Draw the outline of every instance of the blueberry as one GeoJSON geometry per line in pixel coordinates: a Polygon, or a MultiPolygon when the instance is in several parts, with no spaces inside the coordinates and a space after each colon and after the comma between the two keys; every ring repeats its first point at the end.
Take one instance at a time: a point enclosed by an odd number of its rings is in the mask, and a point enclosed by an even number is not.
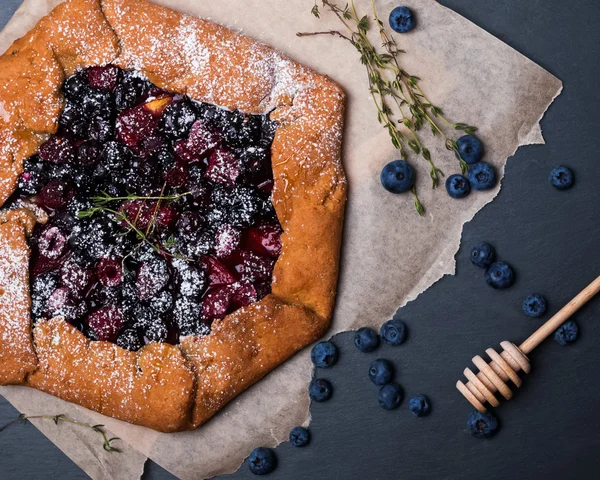
{"type": "Polygon", "coordinates": [[[430,408],[431,410],[429,399],[424,395],[418,395],[413,397],[409,401],[409,409],[415,416],[420,417],[427,416],[430,412],[430,408]]]}
{"type": "Polygon", "coordinates": [[[400,345],[406,340],[407,334],[407,329],[405,323],[398,319],[393,319],[386,322],[381,326],[380,331],[380,335],[384,342],[389,345],[394,346],[400,345]]]}
{"type": "Polygon", "coordinates": [[[496,174],[493,166],[485,162],[480,161],[472,165],[469,169],[467,176],[472,188],[479,191],[488,190],[492,188],[496,185],[496,174]]]}
{"type": "Polygon", "coordinates": [[[445,184],[447,192],[449,196],[456,199],[460,199],[466,197],[470,193],[471,189],[470,183],[468,179],[463,176],[458,174],[454,174],[447,178],[445,184]]]}
{"type": "Polygon", "coordinates": [[[121,111],[133,106],[141,100],[144,95],[148,92],[150,86],[148,82],[142,78],[135,72],[121,71],[120,77],[115,92],[115,101],[117,109],[121,111]]]}
{"type": "Polygon", "coordinates": [[[539,294],[535,293],[530,295],[525,298],[522,304],[522,309],[525,314],[531,317],[539,317],[543,315],[546,311],[546,307],[547,307],[545,298],[539,294]]]}
{"type": "Polygon", "coordinates": [[[384,385],[390,383],[393,377],[394,371],[393,365],[388,360],[382,359],[377,359],[372,362],[369,368],[369,377],[372,382],[376,385],[384,385]]]}
{"type": "Polygon", "coordinates": [[[550,174],[549,178],[550,182],[556,189],[560,190],[564,190],[568,189],[573,185],[574,181],[574,176],[572,171],[570,168],[561,165],[553,168],[550,174]]]}
{"type": "Polygon", "coordinates": [[[400,6],[393,9],[390,14],[389,21],[390,27],[395,31],[399,33],[406,33],[414,29],[416,25],[416,21],[415,17],[413,13],[408,7],[404,6],[400,6]]]}
{"type": "Polygon", "coordinates": [[[487,268],[494,262],[496,255],[494,248],[490,244],[485,242],[481,242],[472,248],[470,257],[473,264],[478,267],[483,268],[487,268]]]}
{"type": "Polygon", "coordinates": [[[277,459],[273,450],[268,448],[260,447],[252,451],[248,459],[248,463],[251,473],[258,475],[265,475],[270,473],[277,467],[277,459]]]}
{"type": "Polygon", "coordinates": [[[164,110],[162,127],[164,132],[167,136],[175,138],[181,138],[185,136],[189,133],[192,126],[195,122],[197,120],[198,112],[195,106],[189,102],[185,101],[179,101],[171,104],[164,110]]]}
{"type": "Polygon", "coordinates": [[[18,181],[19,188],[25,195],[35,195],[42,189],[49,179],[49,172],[48,163],[40,160],[38,156],[34,156],[25,160],[23,166],[23,172],[18,181]]]}
{"type": "Polygon", "coordinates": [[[579,329],[577,324],[574,320],[569,320],[559,327],[554,334],[554,338],[556,342],[563,346],[573,342],[578,338],[579,329]]]}
{"type": "Polygon", "coordinates": [[[361,351],[366,353],[374,351],[378,347],[379,343],[379,337],[375,331],[367,327],[363,327],[358,330],[355,334],[354,339],[354,343],[357,348],[361,351]]]}
{"type": "Polygon", "coordinates": [[[390,383],[383,386],[380,390],[378,394],[378,400],[379,404],[383,409],[390,410],[396,409],[400,404],[403,398],[403,391],[401,386],[395,383],[390,383]]]}
{"type": "Polygon", "coordinates": [[[414,170],[410,164],[403,160],[396,160],[387,164],[383,169],[380,175],[380,180],[384,188],[390,192],[397,194],[405,192],[411,189],[414,184],[414,170]]]}
{"type": "Polygon", "coordinates": [[[483,156],[483,145],[481,141],[476,136],[472,135],[464,135],[457,140],[458,151],[461,157],[467,164],[471,165],[476,163],[480,161],[483,156]]]}
{"type": "Polygon", "coordinates": [[[467,425],[467,429],[472,436],[478,438],[490,438],[495,434],[498,428],[498,420],[492,413],[488,412],[482,413],[478,411],[473,411],[468,415],[467,425]]]}
{"type": "Polygon", "coordinates": [[[327,400],[331,398],[332,392],[332,385],[327,380],[323,379],[313,379],[309,385],[309,396],[313,401],[318,402],[322,402],[327,400]]]}
{"type": "Polygon", "coordinates": [[[303,447],[309,444],[310,440],[310,434],[308,430],[303,427],[299,426],[292,429],[290,433],[289,437],[291,444],[295,447],[303,447]]]}
{"type": "Polygon", "coordinates": [[[333,343],[329,342],[321,342],[316,344],[313,348],[311,352],[311,360],[313,364],[317,367],[322,368],[328,368],[332,366],[337,362],[338,358],[338,349],[333,343]]]}
{"type": "Polygon", "coordinates": [[[485,281],[491,286],[496,289],[504,289],[510,287],[514,282],[515,275],[511,266],[505,262],[495,262],[485,271],[485,281]]]}

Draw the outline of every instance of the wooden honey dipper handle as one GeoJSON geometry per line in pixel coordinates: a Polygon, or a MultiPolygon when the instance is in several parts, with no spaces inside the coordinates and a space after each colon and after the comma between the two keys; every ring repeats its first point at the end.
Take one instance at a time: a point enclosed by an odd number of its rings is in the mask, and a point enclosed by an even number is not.
{"type": "Polygon", "coordinates": [[[600,276],[599,276],[575,297],[558,312],[537,330],[526,340],[518,347],[526,356],[550,335],[578,310],[600,291],[600,276]]]}

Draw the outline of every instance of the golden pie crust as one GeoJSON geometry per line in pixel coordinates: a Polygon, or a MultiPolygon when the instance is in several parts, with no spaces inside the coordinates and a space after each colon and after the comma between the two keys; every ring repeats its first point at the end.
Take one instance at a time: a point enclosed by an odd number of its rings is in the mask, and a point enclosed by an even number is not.
{"type": "Polygon", "coordinates": [[[322,336],[330,323],[336,290],[339,256],[347,185],[340,158],[345,95],[336,84],[266,46],[219,25],[140,0],[66,0],[0,56],[0,207],[14,191],[24,163],[57,128],[63,100],[60,88],[64,80],[80,67],[113,63],[125,69],[137,69],[162,89],[189,95],[192,99],[255,114],[269,113],[279,124],[271,151],[274,177],[273,202],[283,230],[283,248],[273,273],[272,294],[215,322],[211,333],[203,337],[185,337],[180,345],[149,344],[137,352],[126,351],[111,343],[90,340],[61,318],[39,323],[32,329],[30,314],[28,237],[36,221],[28,209],[0,211],[0,384],[27,385],[116,418],[166,432],[194,429],[209,419],[228,402],[303,347],[322,336]]]}

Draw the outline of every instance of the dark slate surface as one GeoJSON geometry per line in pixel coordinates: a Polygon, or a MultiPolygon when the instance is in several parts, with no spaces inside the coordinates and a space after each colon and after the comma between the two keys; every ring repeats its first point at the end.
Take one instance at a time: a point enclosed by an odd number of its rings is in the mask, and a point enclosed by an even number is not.
{"type": "MultiPolygon", "coordinates": [[[[506,339],[521,341],[542,322],[525,317],[519,310],[523,297],[534,290],[547,296],[552,314],[600,273],[600,157],[597,146],[600,127],[598,86],[600,31],[600,4],[594,0],[581,0],[567,4],[562,0],[442,0],[443,4],[453,8],[557,75],[565,84],[565,90],[551,108],[542,124],[547,145],[522,148],[508,163],[502,193],[464,228],[463,246],[457,256],[457,276],[444,278],[400,313],[410,327],[410,339],[403,347],[382,349],[369,355],[359,354],[352,345],[351,333],[336,337],[342,359],[334,369],[316,373],[331,380],[336,388],[331,402],[312,405],[312,445],[303,449],[293,449],[287,442],[277,448],[280,466],[270,479],[421,478],[532,478],[598,478],[600,441],[599,379],[600,298],[576,315],[583,335],[577,343],[563,348],[550,339],[532,355],[533,368],[518,396],[498,410],[503,429],[493,440],[477,441],[465,432],[465,420],[470,408],[453,387],[472,357],[506,339]],[[427,393],[433,401],[433,413],[427,419],[412,418],[405,400],[399,411],[387,412],[377,407],[376,389],[365,376],[370,360],[380,356],[392,359],[398,367],[398,380],[408,394],[427,393]],[[501,258],[513,264],[519,277],[514,287],[506,291],[494,291],[485,284],[482,272],[469,265],[468,248],[481,240],[493,241],[501,258]],[[551,167],[561,162],[571,166],[577,174],[577,186],[569,192],[556,192],[546,182],[551,167]]],[[[84,474],[34,427],[17,425],[0,434],[0,477],[4,479],[85,478],[84,474]]],[[[0,9],[0,24],[5,24],[21,0],[3,0],[0,9]]],[[[159,467],[150,462],[145,479],[173,478],[159,467]]],[[[14,417],[18,412],[0,399],[0,422],[14,417]]],[[[245,466],[230,478],[252,478],[245,466]]]]}

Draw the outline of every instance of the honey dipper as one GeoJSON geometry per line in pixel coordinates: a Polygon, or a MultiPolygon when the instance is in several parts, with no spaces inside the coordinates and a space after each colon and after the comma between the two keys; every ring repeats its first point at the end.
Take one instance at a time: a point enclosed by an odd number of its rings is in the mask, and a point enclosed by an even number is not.
{"type": "Polygon", "coordinates": [[[485,404],[488,403],[495,407],[500,404],[494,393],[498,392],[508,401],[512,396],[512,392],[507,384],[509,380],[517,387],[521,386],[522,380],[518,375],[519,371],[530,373],[530,363],[527,355],[594,296],[600,291],[600,276],[599,276],[519,346],[505,340],[499,344],[504,349],[500,354],[491,348],[485,350],[491,361],[487,362],[479,355],[471,359],[480,372],[476,374],[468,368],[464,369],[464,374],[468,381],[466,384],[459,380],[455,386],[473,406],[482,413],[487,411],[485,404]]]}

